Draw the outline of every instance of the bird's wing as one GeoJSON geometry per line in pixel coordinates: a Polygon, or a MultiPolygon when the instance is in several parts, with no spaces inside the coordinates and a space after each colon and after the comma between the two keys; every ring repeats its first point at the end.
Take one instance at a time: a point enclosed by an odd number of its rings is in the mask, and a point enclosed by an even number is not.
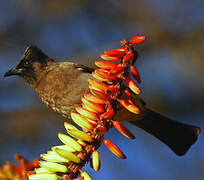
{"type": "Polygon", "coordinates": [[[64,64],[60,63],[60,72],[58,73],[61,73],[61,85],[63,81],[64,86],[61,90],[60,94],[58,95],[62,95],[61,100],[64,106],[75,105],[73,104],[78,104],[81,102],[81,98],[86,91],[87,93],[89,89],[88,86],[88,80],[90,76],[91,78],[91,71],[93,71],[92,69],[82,65],[73,63],[69,63],[65,62],[64,64]]]}
{"type": "Polygon", "coordinates": [[[66,116],[67,117],[71,116],[70,115],[71,110],[73,110],[75,105],[80,104],[82,95],[88,91],[88,78],[92,75],[89,73],[92,69],[85,66],[69,62],[59,62],[61,63],[55,62],[57,63],[51,63],[50,67],[48,67],[47,73],[38,85],[39,86],[35,88],[42,100],[52,109],[57,112],[66,116]]]}
{"type": "Polygon", "coordinates": [[[86,73],[91,73],[96,69],[91,68],[81,64],[73,64],[73,66],[79,70],[80,70],[86,73]]]}

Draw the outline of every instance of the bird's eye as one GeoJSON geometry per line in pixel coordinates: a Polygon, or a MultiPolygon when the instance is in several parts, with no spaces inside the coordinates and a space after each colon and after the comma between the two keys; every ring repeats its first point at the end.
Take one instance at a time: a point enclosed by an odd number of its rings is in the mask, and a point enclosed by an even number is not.
{"type": "Polygon", "coordinates": [[[24,62],[24,66],[28,67],[29,66],[31,65],[31,61],[29,60],[25,60],[24,62]]]}

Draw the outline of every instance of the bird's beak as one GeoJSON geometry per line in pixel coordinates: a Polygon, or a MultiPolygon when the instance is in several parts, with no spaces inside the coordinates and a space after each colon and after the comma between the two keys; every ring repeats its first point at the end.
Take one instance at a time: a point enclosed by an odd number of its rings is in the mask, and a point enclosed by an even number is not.
{"type": "Polygon", "coordinates": [[[5,77],[6,77],[14,75],[20,75],[22,73],[22,69],[12,68],[12,69],[5,73],[4,76],[5,77]]]}

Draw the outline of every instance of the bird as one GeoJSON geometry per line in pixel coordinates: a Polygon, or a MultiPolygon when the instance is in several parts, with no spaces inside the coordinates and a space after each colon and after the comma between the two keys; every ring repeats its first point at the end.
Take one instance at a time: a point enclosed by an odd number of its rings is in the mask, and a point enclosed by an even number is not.
{"type": "MultiPolygon", "coordinates": [[[[30,45],[25,51],[20,61],[15,68],[13,68],[4,74],[5,77],[16,75],[22,77],[37,93],[43,102],[50,108],[64,117],[70,119],[70,114],[77,105],[81,103],[81,97],[89,91],[88,80],[92,75],[94,68],[91,68],[84,65],[71,62],[58,62],[46,55],[41,49],[34,45],[30,45]]],[[[187,124],[173,120],[149,109],[144,101],[135,96],[135,104],[140,106],[145,112],[143,116],[138,115],[127,111],[118,111],[114,118],[118,121],[127,121],[147,132],[158,139],[169,147],[177,156],[183,156],[196,141],[201,131],[201,128],[197,126],[187,124]]]]}

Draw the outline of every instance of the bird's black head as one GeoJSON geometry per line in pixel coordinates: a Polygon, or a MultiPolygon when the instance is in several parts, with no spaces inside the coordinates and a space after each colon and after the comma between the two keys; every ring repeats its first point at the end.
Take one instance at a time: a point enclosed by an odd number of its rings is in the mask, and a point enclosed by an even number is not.
{"type": "Polygon", "coordinates": [[[26,49],[20,61],[16,67],[14,68],[13,68],[4,74],[4,77],[15,75],[18,75],[22,77],[31,84],[32,84],[33,81],[36,81],[37,76],[47,65],[47,63],[53,61],[53,60],[43,53],[42,50],[37,47],[33,45],[26,49]]]}

